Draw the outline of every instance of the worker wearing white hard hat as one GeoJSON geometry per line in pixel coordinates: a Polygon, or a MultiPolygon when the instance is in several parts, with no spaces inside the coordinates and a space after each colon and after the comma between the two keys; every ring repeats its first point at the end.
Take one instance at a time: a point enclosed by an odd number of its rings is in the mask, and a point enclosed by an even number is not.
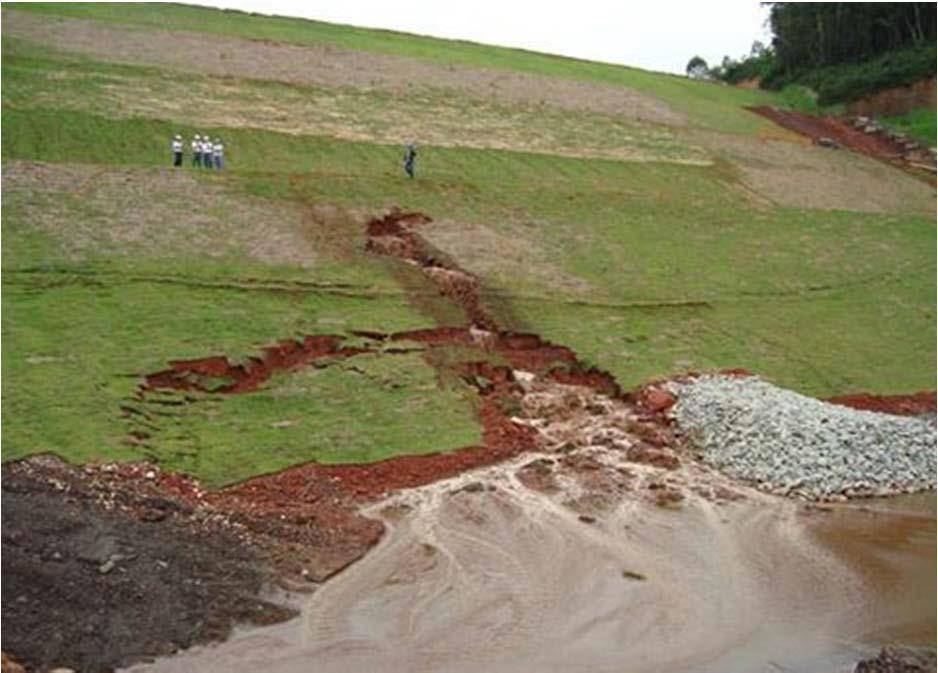
{"type": "Polygon", "coordinates": [[[208,134],[204,134],[202,142],[202,148],[203,166],[206,168],[213,168],[212,154],[213,150],[213,144],[208,134]]]}
{"type": "Polygon", "coordinates": [[[191,142],[192,158],[192,165],[199,168],[202,164],[202,142],[199,134],[195,134],[191,142]]]}
{"type": "Polygon", "coordinates": [[[216,138],[213,145],[213,152],[214,166],[216,170],[222,170],[224,162],[224,146],[220,138],[216,138]]]}
{"type": "Polygon", "coordinates": [[[178,167],[182,166],[183,152],[183,144],[181,135],[176,134],[172,142],[173,162],[173,167],[178,167]]]}

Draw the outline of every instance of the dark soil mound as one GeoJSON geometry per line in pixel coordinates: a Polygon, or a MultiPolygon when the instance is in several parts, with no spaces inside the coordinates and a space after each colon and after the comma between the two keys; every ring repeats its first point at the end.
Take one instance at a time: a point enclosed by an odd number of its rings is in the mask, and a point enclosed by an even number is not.
{"type": "Polygon", "coordinates": [[[104,671],[227,636],[234,622],[270,623],[291,617],[295,612],[258,598],[267,577],[252,549],[220,519],[199,516],[181,501],[157,495],[100,489],[89,473],[47,457],[4,466],[2,478],[2,638],[5,652],[31,669],[43,670],[62,665],[87,673],[104,671]]]}

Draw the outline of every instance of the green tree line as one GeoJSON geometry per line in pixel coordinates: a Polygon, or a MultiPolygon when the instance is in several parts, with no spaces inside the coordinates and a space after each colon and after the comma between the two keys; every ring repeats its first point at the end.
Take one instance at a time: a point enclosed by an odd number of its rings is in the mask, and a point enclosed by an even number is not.
{"type": "Polygon", "coordinates": [[[688,63],[687,74],[692,77],[717,79],[733,84],[752,79],[759,80],[763,88],[780,89],[791,84],[805,85],[817,92],[819,104],[846,102],[883,88],[904,85],[935,74],[936,46],[936,2],[884,3],[811,3],[775,2],[763,4],[770,6],[769,22],[774,37],[768,48],[757,41],[749,54],[738,60],[727,57],[717,66],[711,68],[697,55],[688,63]]]}
{"type": "Polygon", "coordinates": [[[936,2],[884,3],[807,3],[775,2],[770,4],[770,24],[774,36],[772,44],[778,68],[787,73],[840,64],[865,62],[882,55],[909,47],[936,43],[936,2]]]}

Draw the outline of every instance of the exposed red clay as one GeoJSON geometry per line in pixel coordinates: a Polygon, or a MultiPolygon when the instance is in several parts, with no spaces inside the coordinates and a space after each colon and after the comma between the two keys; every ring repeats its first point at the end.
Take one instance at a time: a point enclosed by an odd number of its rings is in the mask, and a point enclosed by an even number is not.
{"type": "Polygon", "coordinates": [[[455,265],[441,261],[428,243],[414,231],[411,227],[432,222],[431,218],[421,213],[407,212],[394,208],[384,217],[372,219],[367,226],[368,235],[367,250],[380,255],[400,258],[417,265],[423,273],[437,288],[442,295],[447,297],[462,308],[472,325],[488,330],[497,330],[497,321],[481,306],[478,291],[480,283],[478,278],[455,265]]]}
{"type": "Polygon", "coordinates": [[[903,152],[900,146],[879,135],[868,134],[839,119],[830,117],[817,117],[767,106],[752,106],[747,109],[774,122],[783,127],[809,137],[813,140],[818,140],[823,137],[831,138],[843,146],[879,158],[899,158],[903,152]]]}
{"type": "Polygon", "coordinates": [[[898,415],[910,416],[936,412],[936,391],[924,391],[915,394],[880,396],[863,393],[833,397],[826,400],[831,403],[858,409],[898,415]]]}
{"type": "Polygon", "coordinates": [[[774,122],[783,127],[811,138],[816,144],[823,138],[832,139],[842,146],[881,160],[934,184],[934,160],[927,150],[922,148],[910,150],[903,145],[907,140],[894,139],[880,133],[866,133],[862,129],[856,128],[846,120],[832,117],[817,117],[767,106],[751,106],[747,109],[774,122]]]}
{"type": "Polygon", "coordinates": [[[215,356],[197,359],[171,361],[169,369],[146,375],[141,391],[160,389],[225,393],[241,393],[255,391],[276,372],[290,370],[305,366],[325,357],[349,357],[368,351],[361,348],[340,347],[342,337],[331,335],[308,335],[300,341],[285,340],[264,348],[262,356],[249,359],[245,364],[234,364],[225,356],[215,356]]]}

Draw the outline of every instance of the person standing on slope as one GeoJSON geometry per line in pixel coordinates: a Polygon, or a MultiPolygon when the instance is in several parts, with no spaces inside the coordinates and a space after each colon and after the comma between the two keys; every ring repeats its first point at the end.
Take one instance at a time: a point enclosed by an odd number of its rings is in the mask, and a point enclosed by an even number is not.
{"type": "Polygon", "coordinates": [[[214,142],[213,149],[214,166],[216,170],[222,170],[223,166],[224,151],[224,147],[220,138],[216,138],[214,142]]]}
{"type": "Polygon", "coordinates": [[[182,166],[183,156],[183,144],[181,135],[177,134],[172,141],[173,163],[174,168],[182,166]]]}
{"type": "Polygon", "coordinates": [[[205,134],[201,143],[202,153],[202,166],[209,169],[213,168],[213,145],[211,140],[207,134],[205,134]]]}
{"type": "Polygon", "coordinates": [[[406,147],[404,158],[404,169],[410,179],[414,179],[415,161],[417,153],[414,143],[409,143],[406,147]]]}
{"type": "Polygon", "coordinates": [[[202,142],[199,134],[195,134],[191,143],[192,157],[192,165],[195,167],[201,167],[202,163],[202,142]]]}

